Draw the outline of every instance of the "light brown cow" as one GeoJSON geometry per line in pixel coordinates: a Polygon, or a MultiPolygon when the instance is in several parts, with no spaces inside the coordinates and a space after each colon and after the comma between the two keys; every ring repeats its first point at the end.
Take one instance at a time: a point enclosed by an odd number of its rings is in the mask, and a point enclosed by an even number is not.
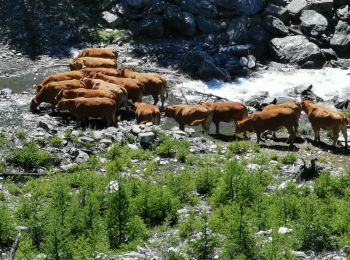
{"type": "Polygon", "coordinates": [[[125,107],[126,110],[128,110],[128,95],[127,91],[124,87],[112,83],[106,82],[100,79],[97,79],[85,78],[81,81],[83,81],[87,89],[93,89],[98,90],[96,89],[107,90],[113,92],[117,97],[118,101],[119,100],[117,103],[117,108],[118,112],[121,107],[125,107]]]}
{"type": "MultiPolygon", "coordinates": [[[[264,107],[263,110],[263,111],[267,111],[275,109],[284,108],[289,108],[293,110],[294,111],[295,119],[295,120],[297,123],[295,126],[295,132],[297,135],[299,124],[299,120],[301,113],[301,107],[300,103],[291,101],[291,102],[282,103],[278,104],[270,104],[264,107]]],[[[276,137],[276,135],[274,131],[273,135],[275,139],[276,137]]]]}
{"type": "Polygon", "coordinates": [[[101,97],[108,98],[112,99],[116,101],[116,95],[112,92],[108,90],[104,90],[86,89],[81,88],[79,89],[62,89],[58,94],[56,97],[57,102],[58,102],[62,99],[72,99],[80,97],[90,98],[93,97],[101,97]]]}
{"type": "Polygon", "coordinates": [[[38,84],[43,86],[51,82],[54,82],[68,80],[72,80],[74,79],[79,80],[84,77],[84,76],[83,72],[79,71],[69,71],[67,72],[66,72],[50,75],[44,78],[44,79],[38,84]]]}
{"type": "Polygon", "coordinates": [[[75,59],[82,57],[93,57],[109,59],[117,59],[118,55],[118,52],[115,50],[110,49],[106,48],[86,48],[82,50],[81,50],[77,56],[76,55],[75,59]]]}
{"type": "Polygon", "coordinates": [[[139,73],[127,68],[123,68],[120,72],[120,76],[128,78],[135,79],[139,81],[144,84],[143,93],[144,96],[152,96],[154,100],[154,104],[155,106],[158,102],[160,96],[161,102],[161,107],[163,110],[165,99],[169,97],[168,96],[167,86],[167,82],[164,78],[157,74],[151,73],[139,73]]]}
{"type": "Polygon", "coordinates": [[[212,121],[213,113],[211,109],[205,106],[201,105],[187,105],[180,104],[176,105],[169,105],[165,107],[165,116],[176,119],[175,120],[179,125],[180,130],[184,131],[186,125],[194,126],[198,125],[202,125],[204,132],[208,135],[210,125],[212,121]]]}
{"type": "Polygon", "coordinates": [[[347,149],[347,134],[348,120],[344,114],[336,110],[313,103],[312,101],[307,99],[303,99],[301,103],[302,110],[306,113],[313,129],[315,137],[315,141],[320,141],[320,129],[332,130],[333,140],[333,145],[335,146],[337,142],[339,135],[340,130],[344,136],[345,142],[345,146],[347,149]]]}
{"type": "Polygon", "coordinates": [[[92,57],[81,57],[72,61],[69,65],[71,70],[79,70],[85,68],[117,68],[117,64],[115,60],[111,59],[98,58],[92,57]]]}
{"type": "Polygon", "coordinates": [[[86,68],[79,70],[82,71],[85,77],[92,77],[96,74],[98,73],[110,76],[120,77],[121,73],[120,70],[113,68],[86,68]]]}
{"type": "Polygon", "coordinates": [[[262,141],[261,137],[261,133],[267,130],[276,131],[284,126],[288,130],[289,136],[288,141],[292,146],[294,141],[295,135],[295,125],[297,124],[295,114],[294,116],[294,111],[289,108],[281,108],[279,109],[275,109],[267,111],[261,111],[250,114],[248,117],[237,123],[235,131],[236,134],[248,132],[255,132],[257,136],[257,142],[262,141]]]}
{"type": "Polygon", "coordinates": [[[241,103],[237,102],[225,102],[209,103],[205,102],[200,104],[207,106],[213,110],[213,123],[215,124],[216,128],[216,133],[219,134],[219,126],[220,122],[234,122],[235,125],[237,121],[243,120],[248,115],[248,111],[245,105],[241,103]]]}
{"type": "Polygon", "coordinates": [[[154,126],[155,125],[159,125],[160,123],[160,111],[158,107],[154,105],[145,103],[135,102],[134,105],[136,109],[135,114],[136,112],[136,117],[138,125],[139,124],[144,124],[148,122],[152,122],[154,126]]]}
{"type": "Polygon", "coordinates": [[[40,89],[38,93],[32,98],[30,106],[30,111],[34,112],[35,111],[36,111],[38,106],[43,102],[51,104],[54,110],[54,108],[57,103],[56,97],[61,90],[64,89],[72,89],[85,88],[85,87],[84,83],[79,81],[80,80],[66,80],[68,81],[51,82],[46,85],[40,87],[40,89]]]}
{"type": "Polygon", "coordinates": [[[121,78],[109,76],[98,73],[92,78],[96,79],[100,79],[104,81],[118,85],[123,87],[127,90],[128,98],[132,100],[133,104],[135,102],[142,102],[143,91],[142,90],[144,86],[143,83],[139,82],[138,80],[126,78],[121,78]]]}
{"type": "Polygon", "coordinates": [[[49,82],[44,85],[38,84],[40,85],[37,85],[36,90],[37,94],[44,86],[50,87],[63,86],[68,89],[73,88],[71,89],[81,88],[85,88],[85,86],[83,82],[82,82],[78,79],[71,79],[73,80],[69,80],[55,81],[49,82]]]}
{"type": "Polygon", "coordinates": [[[78,123],[88,119],[89,117],[98,118],[104,118],[108,125],[114,124],[116,121],[116,102],[109,98],[97,98],[99,97],[89,98],[80,97],[73,99],[63,99],[57,104],[56,108],[62,110],[67,110],[77,119],[78,123]]]}

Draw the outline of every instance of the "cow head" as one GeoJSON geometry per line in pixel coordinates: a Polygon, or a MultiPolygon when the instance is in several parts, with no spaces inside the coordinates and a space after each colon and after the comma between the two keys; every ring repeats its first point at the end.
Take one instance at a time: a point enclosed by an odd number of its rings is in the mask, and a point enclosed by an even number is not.
{"type": "Polygon", "coordinates": [[[309,98],[306,98],[304,97],[301,102],[300,105],[301,105],[301,109],[305,112],[307,112],[307,109],[310,104],[314,104],[313,103],[309,98]]]}
{"type": "Polygon", "coordinates": [[[91,78],[88,78],[84,77],[81,81],[85,86],[85,88],[90,89],[93,87],[93,82],[91,78]]]}
{"type": "Polygon", "coordinates": [[[38,103],[35,97],[33,97],[31,101],[30,107],[30,111],[33,112],[37,111],[37,108],[39,104],[38,103]]]}
{"type": "Polygon", "coordinates": [[[174,117],[176,113],[176,106],[174,105],[169,105],[167,106],[166,106],[164,110],[166,118],[167,117],[174,117]]]}
{"type": "Polygon", "coordinates": [[[242,120],[237,122],[235,129],[235,134],[238,134],[248,132],[254,132],[254,130],[250,116],[248,116],[248,117],[242,120]]]}
{"type": "Polygon", "coordinates": [[[66,99],[62,99],[57,103],[56,108],[57,109],[62,110],[66,109],[67,105],[67,101],[66,99]]]}

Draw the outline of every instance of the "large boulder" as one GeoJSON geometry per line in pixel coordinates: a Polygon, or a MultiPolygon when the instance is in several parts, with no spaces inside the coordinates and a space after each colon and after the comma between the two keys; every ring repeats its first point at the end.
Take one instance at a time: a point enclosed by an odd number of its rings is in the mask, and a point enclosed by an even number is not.
{"type": "Polygon", "coordinates": [[[149,4],[149,0],[127,0],[127,3],[131,8],[136,9],[140,9],[145,7],[149,4]]]}
{"type": "Polygon", "coordinates": [[[340,7],[336,10],[337,17],[341,20],[346,21],[350,20],[350,12],[349,5],[345,5],[340,7]]]}
{"type": "Polygon", "coordinates": [[[117,27],[122,25],[124,21],[123,22],[123,18],[122,18],[117,15],[107,11],[103,11],[105,12],[102,12],[102,18],[109,27],[110,28],[117,27]]]}
{"type": "Polygon", "coordinates": [[[286,9],[289,15],[294,16],[300,15],[299,14],[300,12],[308,8],[308,4],[307,0],[292,0],[286,7],[286,9]]]}
{"type": "Polygon", "coordinates": [[[228,37],[229,35],[229,40],[236,43],[243,43],[246,41],[247,35],[247,30],[249,26],[249,21],[247,17],[245,16],[243,16],[232,20],[229,24],[227,31],[228,37]]]}
{"type": "Polygon", "coordinates": [[[166,22],[168,27],[176,31],[177,33],[188,36],[192,36],[195,33],[196,29],[196,24],[194,16],[191,14],[186,12],[182,12],[182,10],[177,6],[173,5],[169,5],[165,10],[164,16],[165,22],[166,22]]]}
{"type": "Polygon", "coordinates": [[[333,8],[333,0],[308,0],[309,4],[308,10],[309,9],[314,10],[320,12],[331,12],[333,8]]]}
{"type": "Polygon", "coordinates": [[[153,15],[151,16],[147,16],[142,19],[138,22],[132,22],[129,26],[130,30],[136,35],[142,35],[159,38],[159,37],[163,36],[163,17],[158,15],[153,15]]]}
{"type": "Polygon", "coordinates": [[[215,6],[210,1],[206,0],[183,0],[181,3],[181,8],[185,11],[189,12],[195,15],[205,16],[206,17],[213,18],[217,16],[218,12],[215,6]]]}
{"type": "Polygon", "coordinates": [[[196,52],[191,52],[185,55],[182,61],[181,66],[182,70],[188,73],[193,76],[198,78],[203,79],[215,78],[225,80],[230,80],[230,77],[226,70],[216,66],[214,62],[214,59],[205,52],[201,51],[196,52]]]}
{"type": "Polygon", "coordinates": [[[252,16],[258,13],[263,10],[264,6],[264,1],[262,0],[237,0],[237,7],[239,11],[243,14],[248,16],[252,16]]]}
{"type": "Polygon", "coordinates": [[[350,26],[349,24],[345,22],[340,20],[337,25],[333,36],[330,41],[330,44],[332,48],[338,52],[346,52],[350,50],[350,26]]]}
{"type": "Polygon", "coordinates": [[[220,32],[222,28],[221,27],[219,23],[215,20],[201,16],[199,16],[196,18],[197,26],[200,32],[208,34],[209,33],[213,33],[220,32]]]}
{"type": "Polygon", "coordinates": [[[256,53],[260,55],[267,53],[269,48],[269,43],[272,38],[273,38],[271,34],[265,30],[262,26],[259,25],[249,28],[248,33],[248,40],[254,44],[255,44],[256,47],[255,52],[256,53]]]}
{"type": "Polygon", "coordinates": [[[276,36],[287,36],[289,32],[288,29],[280,19],[271,15],[267,15],[263,20],[263,22],[262,24],[265,29],[273,35],[276,36]]]}
{"type": "Polygon", "coordinates": [[[309,35],[314,37],[318,37],[322,35],[326,30],[328,26],[328,22],[326,18],[324,16],[313,10],[303,10],[300,18],[301,22],[301,27],[303,31],[309,35]]]}
{"type": "Polygon", "coordinates": [[[324,65],[325,59],[319,47],[315,44],[309,41],[306,37],[299,35],[295,36],[289,36],[282,38],[275,38],[271,40],[270,45],[270,52],[272,57],[277,61],[283,63],[297,64],[301,66],[308,67],[321,67],[324,65]]]}

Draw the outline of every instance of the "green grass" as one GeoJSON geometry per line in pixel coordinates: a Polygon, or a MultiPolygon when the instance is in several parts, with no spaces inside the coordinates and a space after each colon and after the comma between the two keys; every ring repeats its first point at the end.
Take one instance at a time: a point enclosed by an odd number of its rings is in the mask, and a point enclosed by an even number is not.
{"type": "Polygon", "coordinates": [[[51,136],[53,137],[49,137],[48,141],[52,146],[56,148],[60,148],[62,145],[62,139],[58,136],[51,136]]]}
{"type": "Polygon", "coordinates": [[[279,162],[286,165],[290,164],[294,164],[297,160],[297,156],[296,153],[290,152],[289,152],[283,156],[279,158],[279,162]]]}
{"type": "Polygon", "coordinates": [[[32,143],[26,143],[23,148],[16,149],[7,157],[7,162],[16,166],[21,167],[27,170],[32,170],[39,167],[45,167],[45,168],[59,164],[59,160],[57,156],[49,152],[40,149],[36,144],[32,143]]]}
{"type": "Polygon", "coordinates": [[[25,130],[21,128],[22,129],[19,129],[16,133],[17,138],[21,140],[25,140],[26,135],[25,130]]]}

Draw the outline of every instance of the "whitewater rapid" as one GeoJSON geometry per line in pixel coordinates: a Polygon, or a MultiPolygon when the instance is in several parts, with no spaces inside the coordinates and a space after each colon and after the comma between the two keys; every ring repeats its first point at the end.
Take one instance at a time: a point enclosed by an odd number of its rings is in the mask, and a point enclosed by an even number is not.
{"type": "Polygon", "coordinates": [[[238,78],[229,83],[216,80],[204,81],[190,81],[182,83],[176,85],[175,89],[175,95],[182,95],[181,90],[186,93],[186,98],[190,101],[194,101],[198,100],[198,96],[195,91],[203,93],[211,94],[234,101],[245,102],[254,96],[259,95],[263,92],[268,92],[268,97],[286,97],[297,87],[306,87],[313,84],[313,90],[315,94],[321,97],[325,100],[329,100],[336,96],[343,98],[348,98],[350,94],[350,71],[337,68],[326,68],[319,70],[307,70],[303,69],[287,71],[262,71],[246,78],[238,78]]]}

